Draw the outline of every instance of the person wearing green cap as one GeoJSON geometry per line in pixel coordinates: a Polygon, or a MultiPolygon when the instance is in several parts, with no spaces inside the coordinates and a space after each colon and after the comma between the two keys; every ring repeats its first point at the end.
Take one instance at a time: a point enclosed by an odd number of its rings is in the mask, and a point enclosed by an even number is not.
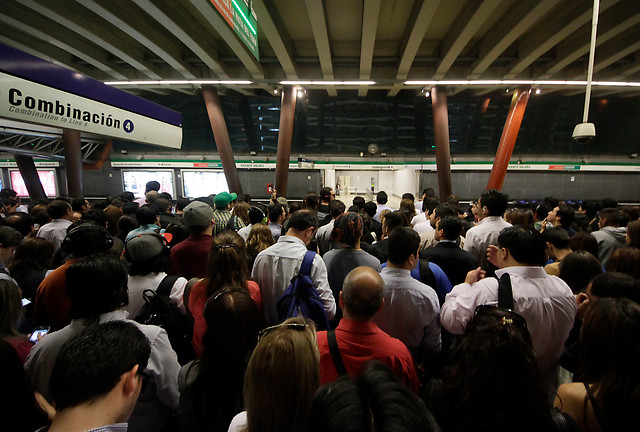
{"type": "Polygon", "coordinates": [[[223,192],[216,195],[214,201],[215,207],[216,207],[213,213],[213,218],[215,222],[212,235],[214,236],[225,231],[232,230],[236,232],[245,226],[244,222],[236,216],[231,215],[232,202],[233,202],[238,198],[236,193],[223,192]]]}

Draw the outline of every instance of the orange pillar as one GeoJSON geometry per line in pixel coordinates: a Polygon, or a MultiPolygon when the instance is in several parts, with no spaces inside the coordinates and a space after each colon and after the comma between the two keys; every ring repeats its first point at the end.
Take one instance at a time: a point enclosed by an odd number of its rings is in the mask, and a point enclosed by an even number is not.
{"type": "Polygon", "coordinates": [[[440,200],[444,202],[448,197],[452,195],[452,186],[450,160],[450,151],[448,121],[447,98],[445,87],[432,87],[431,94],[434,128],[435,152],[436,159],[439,194],[440,200]]]}
{"type": "Polygon", "coordinates": [[[63,134],[65,161],[65,167],[67,182],[67,189],[68,195],[74,198],[84,198],[83,185],[82,166],[81,135],[79,131],[70,129],[63,129],[63,134]]]}
{"type": "Polygon", "coordinates": [[[282,96],[280,116],[276,161],[276,178],[275,180],[277,193],[286,197],[288,182],[289,163],[292,144],[294,120],[297,92],[293,86],[288,86],[283,89],[282,96]]]}
{"type": "Polygon", "coordinates": [[[489,180],[487,185],[487,189],[494,189],[501,190],[506,174],[509,162],[511,158],[517,137],[524,115],[530,92],[530,88],[520,87],[514,91],[509,111],[497,151],[489,180]]]}
{"type": "Polygon", "coordinates": [[[14,158],[24,182],[32,202],[39,200],[46,199],[46,194],[38,176],[36,167],[32,157],[18,154],[14,154],[14,158]]]}
{"type": "Polygon", "coordinates": [[[238,175],[234,157],[219,97],[215,87],[209,86],[202,86],[202,92],[208,114],[216,145],[220,158],[228,186],[230,192],[234,192],[239,194],[243,193],[241,184],[238,175]]]}

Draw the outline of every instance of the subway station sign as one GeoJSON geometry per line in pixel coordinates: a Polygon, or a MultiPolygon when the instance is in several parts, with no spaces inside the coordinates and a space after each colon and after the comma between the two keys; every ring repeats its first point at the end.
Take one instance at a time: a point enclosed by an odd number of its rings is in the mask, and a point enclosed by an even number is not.
{"type": "Polygon", "coordinates": [[[246,46],[258,61],[259,59],[257,25],[257,17],[246,0],[210,0],[213,5],[246,46]]]}
{"type": "Polygon", "coordinates": [[[80,74],[29,55],[0,44],[0,117],[32,123],[67,129],[171,148],[180,148],[182,143],[181,115],[178,113],[80,74]]]}

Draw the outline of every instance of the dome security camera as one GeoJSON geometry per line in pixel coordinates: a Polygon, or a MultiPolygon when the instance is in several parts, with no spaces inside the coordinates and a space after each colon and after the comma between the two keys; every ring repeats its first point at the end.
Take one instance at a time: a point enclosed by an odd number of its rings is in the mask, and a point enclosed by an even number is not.
{"type": "Polygon", "coordinates": [[[572,137],[576,142],[583,144],[590,142],[596,135],[595,126],[593,123],[581,123],[576,125],[573,132],[572,137]]]}

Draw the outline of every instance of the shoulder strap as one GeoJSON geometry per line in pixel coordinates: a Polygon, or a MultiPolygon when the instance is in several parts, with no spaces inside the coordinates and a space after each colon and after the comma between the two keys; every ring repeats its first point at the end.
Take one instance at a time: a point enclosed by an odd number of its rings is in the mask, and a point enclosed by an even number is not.
{"type": "Polygon", "coordinates": [[[317,252],[311,251],[307,251],[305,254],[303,261],[300,268],[299,274],[310,275],[313,261],[315,257],[316,253],[317,252]]]}
{"type": "Polygon", "coordinates": [[[514,310],[514,302],[511,282],[510,277],[508,273],[504,273],[498,281],[499,286],[498,289],[498,307],[511,310],[514,310]]]}
{"type": "Polygon", "coordinates": [[[419,273],[420,281],[425,284],[430,286],[434,291],[436,288],[437,282],[434,274],[429,265],[429,260],[424,257],[420,257],[418,261],[419,263],[419,273]]]}
{"type": "MultiPolygon", "coordinates": [[[[592,406],[594,414],[599,425],[602,430],[606,430],[603,423],[602,414],[600,410],[596,399],[588,383],[584,383],[585,388],[587,393],[588,399],[592,406]]],[[[585,408],[585,420],[586,422],[586,412],[587,412],[585,408]]],[[[586,398],[585,400],[585,407],[586,409],[586,398]]]]}
{"type": "Polygon", "coordinates": [[[183,302],[185,309],[189,310],[188,309],[189,302],[191,291],[194,285],[201,280],[201,279],[197,277],[194,277],[190,279],[185,287],[183,297],[183,302]]]}
{"type": "Polygon", "coordinates": [[[226,227],[227,230],[234,230],[235,228],[235,216],[233,215],[231,215],[227,222],[226,227]]]}
{"type": "Polygon", "coordinates": [[[337,340],[335,334],[335,330],[327,331],[327,337],[329,349],[335,366],[339,376],[346,375],[347,373],[346,368],[344,364],[337,344],[337,340]]]}
{"type": "Polygon", "coordinates": [[[156,291],[157,295],[165,296],[169,296],[172,288],[176,281],[180,276],[176,275],[166,275],[160,283],[156,291]]]}

